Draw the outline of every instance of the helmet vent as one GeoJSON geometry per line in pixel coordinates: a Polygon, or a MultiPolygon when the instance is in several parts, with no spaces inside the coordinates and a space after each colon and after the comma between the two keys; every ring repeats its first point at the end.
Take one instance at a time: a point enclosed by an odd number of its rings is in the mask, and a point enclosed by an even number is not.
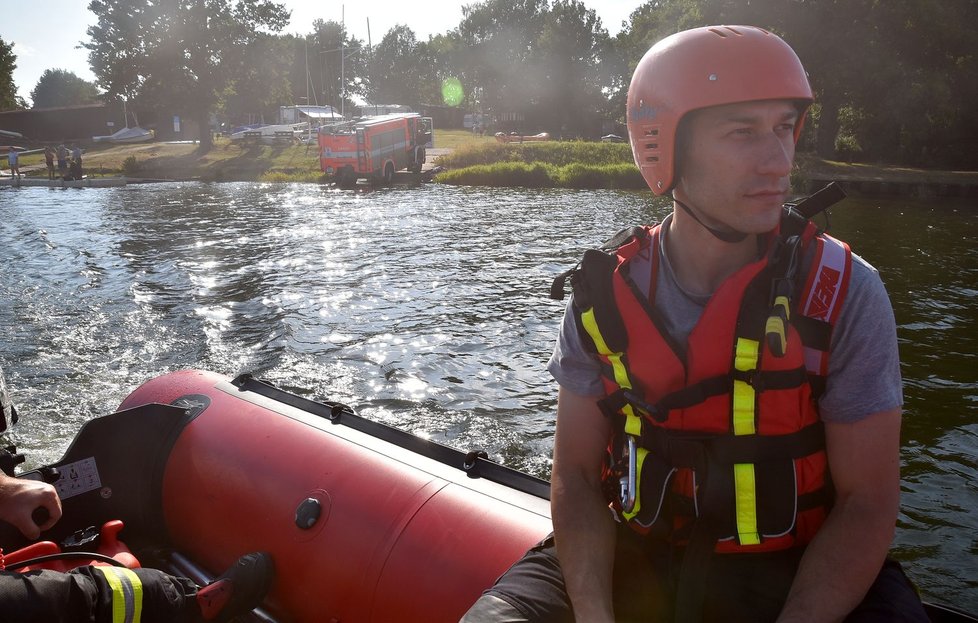
{"type": "Polygon", "coordinates": [[[658,136],[659,132],[660,131],[656,128],[649,128],[645,129],[645,135],[648,136],[658,136]]]}
{"type": "Polygon", "coordinates": [[[656,143],[649,143],[645,145],[646,149],[658,149],[658,144],[656,143]]]}
{"type": "Polygon", "coordinates": [[[646,162],[657,163],[659,160],[658,156],[647,156],[646,158],[646,162]]]}

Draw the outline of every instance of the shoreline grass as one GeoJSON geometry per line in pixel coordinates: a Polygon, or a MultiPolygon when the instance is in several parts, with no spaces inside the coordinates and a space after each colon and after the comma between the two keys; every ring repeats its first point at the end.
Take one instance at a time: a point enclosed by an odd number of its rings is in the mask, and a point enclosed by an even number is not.
{"type": "Polygon", "coordinates": [[[644,189],[645,183],[633,161],[631,151],[627,144],[574,141],[564,142],[492,143],[464,146],[438,159],[438,164],[449,169],[435,176],[435,182],[458,185],[515,186],[541,188],[612,189],[644,189]]]}
{"type": "MultiPolygon", "coordinates": [[[[428,162],[446,169],[434,177],[435,182],[458,185],[517,186],[541,188],[604,188],[645,190],[646,186],[633,162],[628,144],[575,141],[555,142],[499,143],[492,137],[478,135],[465,130],[435,128],[435,150],[429,151],[428,162]]],[[[300,183],[324,183],[328,181],[319,168],[316,145],[287,144],[283,145],[243,144],[219,137],[210,151],[202,153],[196,143],[144,143],[121,145],[95,144],[85,147],[84,172],[92,176],[119,176],[159,180],[246,181],[300,183]]],[[[842,163],[820,159],[810,153],[798,154],[796,171],[792,175],[795,187],[804,188],[809,179],[834,179],[845,182],[936,183],[972,188],[978,186],[978,172],[925,170],[883,165],[842,163]]],[[[47,177],[43,153],[21,155],[21,166],[27,176],[47,177]]]]}
{"type": "Polygon", "coordinates": [[[561,166],[539,161],[529,162],[506,161],[489,164],[476,164],[457,169],[450,169],[436,175],[433,181],[453,185],[508,186],[536,188],[613,189],[631,189],[640,190],[647,187],[635,164],[606,164],[596,165],[573,163],[561,166]]]}

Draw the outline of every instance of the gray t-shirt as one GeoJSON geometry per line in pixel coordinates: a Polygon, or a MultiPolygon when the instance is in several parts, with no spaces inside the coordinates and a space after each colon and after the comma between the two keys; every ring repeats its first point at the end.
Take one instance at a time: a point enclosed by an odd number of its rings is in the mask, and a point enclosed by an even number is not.
{"type": "MultiPolygon", "coordinates": [[[[887,293],[876,269],[853,253],[852,271],[847,295],[833,331],[826,388],[819,400],[820,417],[826,422],[851,423],[878,412],[902,406],[903,400],[895,321],[887,293]]],[[[597,357],[586,349],[576,328],[571,300],[568,305],[548,367],[549,372],[561,386],[578,395],[599,396],[604,394],[597,357]]],[[[699,319],[709,298],[686,293],[679,284],[667,257],[663,238],[660,250],[659,274],[656,281],[655,306],[662,316],[666,329],[678,343],[683,344],[699,319]]],[[[631,278],[647,297],[651,266],[650,251],[635,257],[629,265],[631,278]]],[[[663,235],[668,227],[668,217],[663,225],[663,235]]],[[[809,268],[806,262],[801,274],[809,268]]]]}

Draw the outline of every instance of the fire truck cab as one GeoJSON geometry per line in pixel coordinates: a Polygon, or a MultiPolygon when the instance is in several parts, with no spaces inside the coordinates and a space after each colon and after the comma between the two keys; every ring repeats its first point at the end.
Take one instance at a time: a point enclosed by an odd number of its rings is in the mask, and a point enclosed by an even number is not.
{"type": "Polygon", "coordinates": [[[367,178],[374,182],[391,183],[396,171],[404,169],[420,172],[426,158],[425,146],[431,139],[431,120],[416,113],[403,113],[368,117],[324,126],[319,129],[318,140],[321,170],[340,185],[353,185],[360,178],[367,178]]]}

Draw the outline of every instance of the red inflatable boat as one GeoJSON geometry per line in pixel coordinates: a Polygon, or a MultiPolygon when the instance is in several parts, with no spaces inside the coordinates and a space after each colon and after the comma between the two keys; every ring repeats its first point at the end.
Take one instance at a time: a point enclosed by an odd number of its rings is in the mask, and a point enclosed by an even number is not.
{"type": "MultiPolygon", "coordinates": [[[[245,375],[232,380],[208,372],[184,371],[153,378],[127,397],[117,413],[92,420],[83,427],[60,462],[21,476],[54,482],[63,500],[64,517],[39,543],[27,544],[16,530],[0,521],[0,564],[19,571],[42,567],[65,570],[81,564],[120,564],[161,568],[204,584],[244,553],[263,549],[273,555],[278,573],[268,601],[251,619],[273,623],[454,622],[503,571],[551,530],[548,483],[489,461],[482,452],[464,453],[362,418],[342,404],[308,399],[245,375]]],[[[926,604],[932,621],[953,623],[978,620],[952,608],[926,604]]]]}
{"type": "MultiPolygon", "coordinates": [[[[120,519],[125,527],[119,535],[143,566],[160,567],[204,582],[248,551],[268,550],[276,561],[277,577],[261,620],[305,622],[456,621],[488,585],[551,528],[547,483],[488,461],[482,453],[463,453],[356,416],[347,406],[299,397],[246,375],[232,380],[207,372],[183,371],[152,379],[132,393],[116,413],[86,423],[60,462],[30,475],[55,481],[64,502],[64,519],[44,537],[76,548],[106,522],[120,519]]],[[[0,531],[6,552],[20,545],[16,532],[0,531]]],[[[106,538],[114,541],[117,523],[106,538]]]]}

